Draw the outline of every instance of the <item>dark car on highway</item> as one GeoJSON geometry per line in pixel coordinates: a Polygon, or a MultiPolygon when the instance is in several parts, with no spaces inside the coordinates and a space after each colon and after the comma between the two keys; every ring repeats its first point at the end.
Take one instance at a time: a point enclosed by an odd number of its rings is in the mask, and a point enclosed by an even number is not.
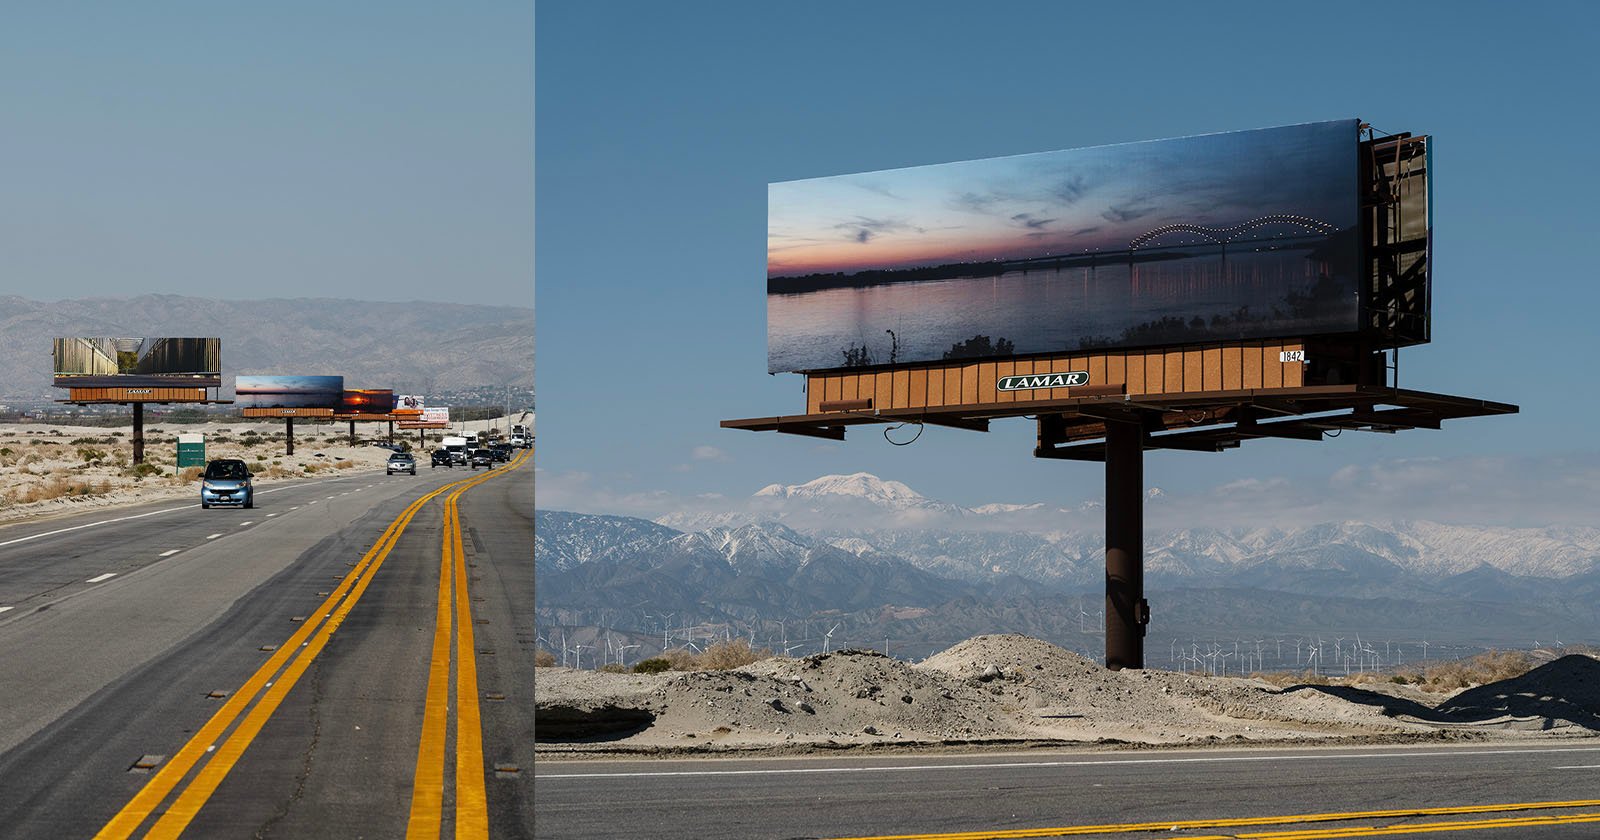
{"type": "Polygon", "coordinates": [[[431,458],[431,468],[435,468],[442,465],[448,468],[454,467],[454,460],[452,454],[447,450],[440,448],[433,451],[431,458]]]}
{"type": "Polygon", "coordinates": [[[471,469],[475,469],[480,466],[492,469],[496,460],[491,450],[485,447],[471,450],[469,457],[469,465],[471,469]]]}
{"type": "Polygon", "coordinates": [[[239,506],[248,509],[253,507],[253,494],[252,475],[244,461],[239,459],[215,459],[208,463],[202,476],[201,489],[201,507],[208,508],[218,505],[239,506]]]}

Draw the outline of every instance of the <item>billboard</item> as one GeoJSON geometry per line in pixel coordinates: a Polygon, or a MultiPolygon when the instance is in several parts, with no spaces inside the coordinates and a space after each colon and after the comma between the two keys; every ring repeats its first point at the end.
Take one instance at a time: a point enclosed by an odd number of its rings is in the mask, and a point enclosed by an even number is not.
{"type": "Polygon", "coordinates": [[[425,406],[425,398],[420,395],[396,395],[395,400],[395,407],[392,413],[398,416],[416,417],[421,415],[425,406]]]}
{"type": "Polygon", "coordinates": [[[220,338],[167,337],[147,338],[117,338],[70,337],[53,339],[53,384],[57,387],[221,387],[220,338]]]}
{"type": "Polygon", "coordinates": [[[238,375],[235,381],[235,404],[241,408],[321,408],[336,409],[341,407],[344,390],[342,376],[238,375]]]}
{"type": "Polygon", "coordinates": [[[1059,151],[771,184],[768,188],[768,372],[807,371],[906,363],[1357,332],[1362,268],[1357,120],[1342,120],[1265,129],[1059,151]]]}
{"type": "Polygon", "coordinates": [[[348,389],[343,391],[340,405],[338,410],[338,414],[388,416],[396,405],[392,389],[348,389]]]}
{"type": "Polygon", "coordinates": [[[432,423],[444,423],[448,424],[450,422],[449,407],[436,406],[434,407],[424,407],[419,422],[432,423]]]}

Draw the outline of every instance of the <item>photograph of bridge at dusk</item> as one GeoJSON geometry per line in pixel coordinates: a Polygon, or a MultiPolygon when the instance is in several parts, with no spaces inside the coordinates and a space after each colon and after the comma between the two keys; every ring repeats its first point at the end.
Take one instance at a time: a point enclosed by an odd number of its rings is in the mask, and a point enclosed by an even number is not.
{"type": "Polygon", "coordinates": [[[1094,147],[770,184],[769,193],[768,286],[769,372],[800,371],[962,358],[1348,332],[1357,328],[1359,259],[1357,120],[1343,120],[1176,139],[1094,147]]]}

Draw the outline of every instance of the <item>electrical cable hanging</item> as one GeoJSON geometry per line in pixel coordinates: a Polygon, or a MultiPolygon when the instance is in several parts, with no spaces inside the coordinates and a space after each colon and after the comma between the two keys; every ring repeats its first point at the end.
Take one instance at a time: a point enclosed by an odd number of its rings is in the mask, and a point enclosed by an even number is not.
{"type": "Polygon", "coordinates": [[[896,441],[890,436],[890,432],[911,424],[912,421],[906,421],[884,429],[883,434],[885,438],[890,444],[898,446],[905,446],[916,442],[920,437],[926,424],[920,422],[916,422],[918,429],[916,434],[911,439],[904,441],[896,441]]]}

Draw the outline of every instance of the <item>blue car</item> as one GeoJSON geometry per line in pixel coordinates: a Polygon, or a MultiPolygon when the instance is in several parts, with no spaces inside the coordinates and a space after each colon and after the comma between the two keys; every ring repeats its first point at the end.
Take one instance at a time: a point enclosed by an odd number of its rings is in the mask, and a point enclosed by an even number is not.
{"type": "Polygon", "coordinates": [[[217,459],[209,462],[202,477],[201,492],[201,508],[209,508],[215,505],[237,506],[248,509],[253,507],[253,489],[250,472],[245,462],[238,459],[217,459]]]}

